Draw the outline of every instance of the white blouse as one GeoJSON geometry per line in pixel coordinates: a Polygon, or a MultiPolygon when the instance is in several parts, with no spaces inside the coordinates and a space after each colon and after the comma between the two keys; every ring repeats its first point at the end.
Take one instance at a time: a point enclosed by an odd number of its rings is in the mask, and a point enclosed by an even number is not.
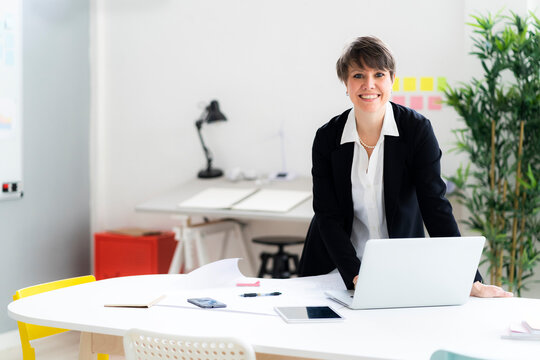
{"type": "Polygon", "coordinates": [[[352,192],[354,215],[351,237],[351,241],[361,261],[367,239],[379,239],[388,237],[387,223],[385,214],[383,174],[384,156],[384,136],[399,136],[391,103],[387,102],[386,109],[380,136],[370,158],[364,148],[360,143],[356,125],[354,108],[350,112],[342,134],[341,143],[354,142],[354,151],[351,174],[352,192]]]}

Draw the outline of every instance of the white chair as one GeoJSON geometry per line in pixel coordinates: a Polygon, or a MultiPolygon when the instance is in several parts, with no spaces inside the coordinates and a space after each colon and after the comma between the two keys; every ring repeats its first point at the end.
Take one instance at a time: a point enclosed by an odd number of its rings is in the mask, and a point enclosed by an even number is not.
{"type": "Polygon", "coordinates": [[[242,340],[230,337],[179,336],[154,332],[138,329],[131,329],[125,335],[123,340],[126,360],[163,360],[167,359],[174,360],[180,359],[191,360],[256,360],[255,353],[251,345],[242,340]]]}

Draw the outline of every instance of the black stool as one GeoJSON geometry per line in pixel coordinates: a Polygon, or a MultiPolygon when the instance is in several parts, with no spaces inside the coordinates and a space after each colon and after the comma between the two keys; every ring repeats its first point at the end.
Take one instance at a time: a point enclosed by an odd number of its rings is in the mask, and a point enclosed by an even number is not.
{"type": "Polygon", "coordinates": [[[254,238],[251,240],[255,243],[267,245],[273,245],[278,246],[278,253],[269,253],[265,252],[261,253],[261,264],[258,275],[259,278],[263,277],[267,274],[272,276],[272,278],[288,278],[292,275],[297,274],[299,260],[298,255],[285,252],[283,247],[290,245],[295,245],[304,243],[304,237],[286,236],[263,236],[254,238]],[[268,270],[268,262],[271,257],[272,261],[272,269],[268,270]],[[294,270],[288,265],[292,258],[294,265],[294,270]]]}

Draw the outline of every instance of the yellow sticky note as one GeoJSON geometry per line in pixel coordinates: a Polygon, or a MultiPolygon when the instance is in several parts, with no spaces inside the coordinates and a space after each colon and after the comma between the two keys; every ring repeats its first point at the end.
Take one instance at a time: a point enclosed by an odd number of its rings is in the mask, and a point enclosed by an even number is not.
{"type": "Polygon", "coordinates": [[[445,90],[447,86],[447,82],[445,77],[438,77],[437,80],[437,90],[440,91],[445,91],[445,90]]]}
{"type": "Polygon", "coordinates": [[[403,79],[403,90],[406,91],[416,91],[416,78],[414,77],[406,77],[404,78],[403,79]]]}
{"type": "Polygon", "coordinates": [[[396,77],[393,84],[392,91],[397,91],[395,92],[399,91],[399,79],[400,78],[396,77]]]}
{"type": "Polygon", "coordinates": [[[420,90],[423,91],[433,91],[434,89],[434,81],[433,77],[421,77],[420,80],[420,90]]]}

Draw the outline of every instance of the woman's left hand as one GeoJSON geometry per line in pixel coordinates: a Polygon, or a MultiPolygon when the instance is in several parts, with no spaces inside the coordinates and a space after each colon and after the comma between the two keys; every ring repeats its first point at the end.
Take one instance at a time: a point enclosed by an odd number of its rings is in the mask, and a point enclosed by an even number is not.
{"type": "Polygon", "coordinates": [[[492,285],[485,285],[478,281],[473,284],[470,294],[470,296],[486,298],[497,297],[513,297],[513,293],[506,291],[500,287],[492,285]]]}

